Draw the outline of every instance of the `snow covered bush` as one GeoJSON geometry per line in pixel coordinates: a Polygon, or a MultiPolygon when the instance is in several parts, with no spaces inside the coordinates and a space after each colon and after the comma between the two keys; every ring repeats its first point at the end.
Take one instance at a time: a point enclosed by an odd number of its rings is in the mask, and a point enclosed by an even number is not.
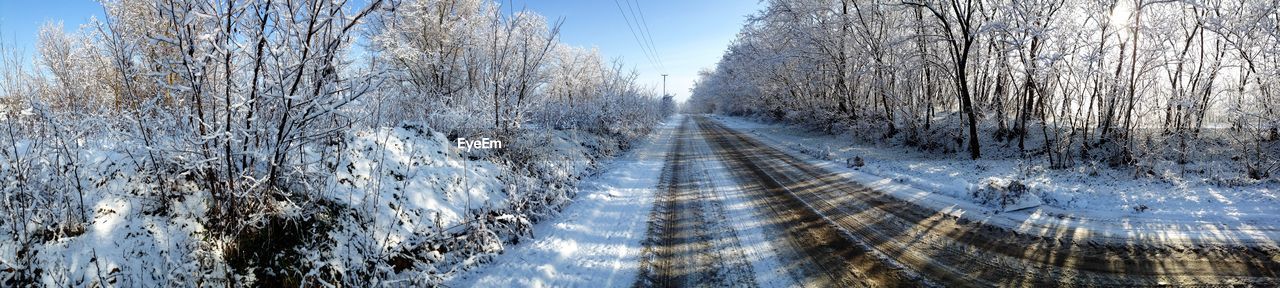
{"type": "Polygon", "coordinates": [[[974,190],[971,195],[976,202],[1003,211],[1013,211],[1035,207],[1042,204],[1041,198],[1028,187],[1020,181],[1011,179],[988,178],[981,181],[979,188],[974,190]]]}

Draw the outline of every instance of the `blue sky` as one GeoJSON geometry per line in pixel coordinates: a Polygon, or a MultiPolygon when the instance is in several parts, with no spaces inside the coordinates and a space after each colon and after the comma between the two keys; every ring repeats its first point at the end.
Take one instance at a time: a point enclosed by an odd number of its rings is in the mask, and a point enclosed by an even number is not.
{"type": "MultiPolygon", "coordinates": [[[[759,10],[762,5],[758,0],[695,0],[673,1],[669,0],[649,1],[632,0],[641,10],[645,17],[654,45],[666,68],[668,92],[677,96],[679,100],[686,99],[699,70],[714,66],[727,46],[736,36],[747,16],[759,10]]],[[[539,0],[512,0],[509,4],[519,9],[524,6],[552,20],[562,16],[565,21],[562,27],[562,40],[571,45],[587,47],[598,47],[600,52],[609,59],[621,57],[626,64],[637,69],[642,84],[650,85],[660,92],[662,83],[661,71],[653,68],[630,32],[619,8],[619,3],[625,8],[627,3],[623,0],[563,1],[539,0]]]]}
{"type": "MultiPolygon", "coordinates": [[[[733,39],[748,15],[756,12],[763,5],[756,0],[665,0],[647,1],[631,0],[643,14],[655,47],[666,69],[662,71],[652,65],[631,33],[619,7],[627,8],[627,0],[556,1],[550,0],[502,0],[502,5],[519,10],[523,8],[537,12],[552,21],[564,17],[561,40],[570,45],[585,47],[596,47],[608,59],[621,58],[627,65],[638,70],[641,84],[660,92],[663,72],[670,75],[667,81],[668,91],[679,99],[686,99],[699,70],[713,66],[729,43],[733,39]]],[[[12,44],[32,54],[38,28],[47,21],[62,22],[66,30],[72,31],[92,17],[102,17],[102,9],[97,2],[89,0],[0,0],[0,35],[8,46],[12,44]]]]}
{"type": "Polygon", "coordinates": [[[73,31],[93,17],[102,18],[104,14],[101,5],[92,0],[46,0],[42,1],[0,0],[0,36],[5,41],[5,45],[14,45],[28,54],[34,53],[34,45],[39,27],[49,21],[57,22],[61,21],[67,31],[73,31]]]}

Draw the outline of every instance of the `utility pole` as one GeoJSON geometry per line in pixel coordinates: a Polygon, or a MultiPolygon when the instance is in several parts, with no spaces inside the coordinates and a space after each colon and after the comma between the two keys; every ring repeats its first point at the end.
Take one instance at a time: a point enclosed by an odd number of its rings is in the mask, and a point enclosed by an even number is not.
{"type": "Polygon", "coordinates": [[[663,96],[665,96],[667,95],[666,86],[666,81],[668,74],[662,74],[663,78],[663,96]]]}

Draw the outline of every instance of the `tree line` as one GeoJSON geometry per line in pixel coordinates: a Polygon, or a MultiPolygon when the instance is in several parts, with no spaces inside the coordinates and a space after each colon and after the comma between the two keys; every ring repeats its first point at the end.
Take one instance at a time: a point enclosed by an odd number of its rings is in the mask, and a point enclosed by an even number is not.
{"type": "Polygon", "coordinates": [[[1280,5],[1267,1],[1093,0],[1076,1],[1058,0],[1009,1],[991,0],[770,0],[762,11],[750,18],[715,68],[701,72],[689,107],[696,111],[759,116],[818,125],[827,130],[849,128],[890,138],[897,137],[908,145],[961,151],[974,160],[993,151],[1014,150],[1019,156],[1037,156],[1054,167],[1070,167],[1083,161],[1105,161],[1115,166],[1132,166],[1148,155],[1170,156],[1180,163],[1191,161],[1203,146],[1228,146],[1247,176],[1260,180],[1277,170],[1280,98],[1274,95],[1280,43],[1280,5]]]}

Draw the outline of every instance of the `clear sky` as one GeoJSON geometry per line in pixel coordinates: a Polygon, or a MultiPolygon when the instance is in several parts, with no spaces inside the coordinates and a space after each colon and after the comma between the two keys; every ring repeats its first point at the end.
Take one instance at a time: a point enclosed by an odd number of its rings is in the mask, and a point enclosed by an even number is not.
{"type": "MultiPolygon", "coordinates": [[[[554,0],[501,0],[502,5],[508,8],[533,10],[552,21],[563,17],[561,40],[570,45],[585,47],[596,47],[608,59],[620,58],[639,73],[640,83],[660,92],[662,88],[662,73],[669,74],[666,89],[680,100],[686,99],[699,70],[713,66],[729,43],[740,29],[747,15],[754,13],[763,5],[757,0],[629,0],[588,0],[576,1],[554,0]],[[666,71],[651,64],[630,30],[640,28],[646,24],[654,47],[666,71]],[[644,23],[632,23],[630,29],[619,7],[628,11],[627,18],[633,14],[629,3],[638,7],[644,23]]],[[[38,28],[47,21],[62,22],[65,30],[72,31],[92,17],[103,17],[102,7],[94,0],[0,0],[0,35],[8,45],[13,45],[29,54],[33,53],[38,28]]]]}
{"type": "Polygon", "coordinates": [[[33,54],[39,27],[49,21],[62,22],[65,30],[69,32],[74,31],[92,17],[102,18],[104,14],[102,7],[97,1],[89,0],[0,0],[0,35],[7,46],[12,45],[27,54],[33,54]]]}
{"type": "Polygon", "coordinates": [[[608,60],[619,56],[628,65],[638,69],[641,85],[651,85],[660,93],[663,72],[670,75],[667,80],[667,90],[679,100],[686,99],[700,69],[713,67],[742,26],[747,16],[754,13],[763,6],[758,0],[631,0],[633,4],[637,4],[647,23],[653,43],[667,71],[652,67],[631,33],[619,7],[628,8],[625,0],[558,1],[554,0],[511,0],[503,2],[518,8],[526,7],[552,20],[562,16],[565,21],[562,27],[562,40],[571,45],[597,48],[608,60]]]}

